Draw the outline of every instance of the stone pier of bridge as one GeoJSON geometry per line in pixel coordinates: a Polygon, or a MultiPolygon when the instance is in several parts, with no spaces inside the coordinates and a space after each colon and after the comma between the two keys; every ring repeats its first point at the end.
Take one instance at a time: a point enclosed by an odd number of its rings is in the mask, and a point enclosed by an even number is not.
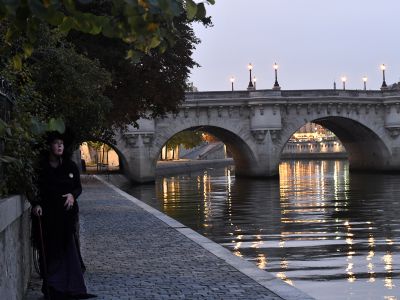
{"type": "Polygon", "coordinates": [[[235,162],[235,173],[240,176],[261,177],[272,177],[277,176],[282,151],[289,138],[302,126],[308,122],[313,122],[319,124],[333,132],[342,142],[348,154],[350,170],[381,171],[400,171],[400,90],[376,91],[328,90],[277,91],[269,90],[257,91],[211,92],[199,92],[189,93],[176,114],[169,114],[162,118],[138,120],[139,128],[130,127],[124,132],[118,133],[114,148],[119,155],[122,168],[129,178],[137,182],[149,182],[154,180],[156,164],[162,148],[171,137],[184,130],[199,130],[210,133],[225,143],[235,162]]]}

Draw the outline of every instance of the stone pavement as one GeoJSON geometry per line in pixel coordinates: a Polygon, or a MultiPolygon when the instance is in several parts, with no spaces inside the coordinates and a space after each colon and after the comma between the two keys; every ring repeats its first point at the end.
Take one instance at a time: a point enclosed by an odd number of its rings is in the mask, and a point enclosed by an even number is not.
{"type": "MultiPolygon", "coordinates": [[[[226,249],[203,237],[181,224],[112,186],[91,177],[83,179],[84,191],[79,200],[80,207],[82,252],[87,268],[85,277],[89,292],[98,295],[98,299],[237,299],[313,299],[300,291],[282,282],[266,272],[259,269],[254,265],[235,256],[226,249]]],[[[39,279],[35,275],[26,296],[26,300],[41,299],[39,279]]]]}

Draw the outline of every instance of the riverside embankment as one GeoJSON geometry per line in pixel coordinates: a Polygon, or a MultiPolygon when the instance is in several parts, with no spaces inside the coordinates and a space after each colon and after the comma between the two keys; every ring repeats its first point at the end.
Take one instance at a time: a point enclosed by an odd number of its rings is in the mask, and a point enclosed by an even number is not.
{"type": "MultiPolygon", "coordinates": [[[[84,191],[79,200],[80,205],[82,250],[87,269],[86,278],[89,291],[98,295],[98,299],[312,299],[312,298],[252,264],[234,255],[228,250],[206,238],[114,186],[93,176],[83,177],[84,191]]],[[[40,299],[40,283],[36,276],[32,282],[25,300],[40,299]]]]}

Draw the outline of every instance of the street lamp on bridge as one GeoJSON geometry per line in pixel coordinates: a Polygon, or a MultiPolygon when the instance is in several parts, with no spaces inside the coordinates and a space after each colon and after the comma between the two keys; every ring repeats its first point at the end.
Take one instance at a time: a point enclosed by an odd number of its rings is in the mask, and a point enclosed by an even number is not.
{"type": "Polygon", "coordinates": [[[230,79],[231,85],[231,90],[234,91],[234,87],[235,77],[233,76],[232,75],[230,79]]]}
{"type": "Polygon", "coordinates": [[[380,67],[382,71],[383,79],[382,85],[381,86],[381,90],[386,90],[388,88],[385,80],[385,72],[386,68],[385,64],[382,64],[380,67]]]}
{"type": "Polygon", "coordinates": [[[279,67],[277,63],[275,62],[273,66],[273,67],[275,74],[275,81],[274,85],[272,89],[275,90],[279,90],[281,89],[278,82],[278,69],[279,67]]]}
{"type": "Polygon", "coordinates": [[[251,63],[248,64],[249,74],[249,82],[247,90],[253,90],[254,88],[254,86],[252,80],[252,71],[253,67],[251,63]]]}
{"type": "Polygon", "coordinates": [[[363,76],[362,81],[363,79],[363,86],[364,92],[367,88],[367,86],[366,86],[368,78],[366,77],[368,76],[363,76]]]}
{"type": "Polygon", "coordinates": [[[346,83],[347,79],[346,76],[342,76],[341,78],[342,82],[343,90],[346,90],[346,83]]]}
{"type": "Polygon", "coordinates": [[[253,81],[254,89],[256,89],[256,83],[257,79],[256,76],[253,76],[253,81]]]}

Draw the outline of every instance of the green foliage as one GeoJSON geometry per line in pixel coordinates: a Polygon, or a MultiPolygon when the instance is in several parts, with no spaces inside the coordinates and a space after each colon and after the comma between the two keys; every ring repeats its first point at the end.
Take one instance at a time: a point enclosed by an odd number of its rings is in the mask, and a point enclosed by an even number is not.
{"type": "Polygon", "coordinates": [[[66,41],[64,36],[56,31],[50,31],[47,26],[42,26],[42,35],[38,42],[38,47],[32,55],[26,62],[22,71],[18,72],[13,81],[14,85],[22,86],[19,99],[21,111],[33,114],[39,119],[43,121],[61,117],[70,131],[74,133],[74,138],[77,142],[85,140],[103,131],[106,115],[111,107],[111,100],[103,94],[105,90],[111,83],[111,74],[101,67],[97,60],[93,60],[81,54],[77,53],[73,45],[66,41]],[[22,76],[26,78],[23,84],[16,82],[22,76]]]}
{"type": "Polygon", "coordinates": [[[174,22],[177,17],[185,15],[186,21],[202,20],[206,17],[205,4],[214,4],[215,0],[206,0],[200,3],[196,3],[192,0],[139,0],[135,1],[115,0],[108,1],[111,8],[108,14],[97,14],[86,10],[86,6],[96,2],[101,4],[107,1],[85,1],[63,0],[31,1],[7,0],[0,0],[0,20],[8,20],[10,24],[6,37],[6,47],[12,44],[21,37],[25,37],[26,41],[20,51],[14,55],[12,60],[15,67],[20,69],[22,60],[29,55],[41,34],[39,25],[43,22],[58,28],[62,32],[67,33],[72,30],[94,35],[101,34],[106,37],[119,39],[129,45],[127,56],[131,58],[140,57],[142,53],[147,53],[152,49],[158,49],[162,52],[175,43],[174,35],[175,31],[174,22]]]}
{"type": "MultiPolygon", "coordinates": [[[[104,95],[104,91],[111,82],[111,75],[101,67],[98,62],[76,52],[72,44],[68,43],[63,35],[56,31],[52,31],[46,26],[41,26],[42,33],[35,51],[27,60],[20,70],[13,69],[8,63],[7,56],[1,57],[2,66],[0,73],[14,88],[16,96],[12,120],[9,124],[1,123],[0,128],[0,139],[4,142],[5,148],[1,156],[1,160],[4,178],[0,186],[0,194],[4,195],[8,193],[26,193],[31,199],[35,194],[35,164],[39,152],[44,144],[43,135],[45,131],[56,131],[63,132],[66,127],[75,134],[74,138],[75,144],[103,131],[105,116],[111,105],[110,100],[104,95]]],[[[0,37],[4,42],[7,23],[0,23],[0,37]]],[[[24,42],[21,38],[20,45],[24,42]]]]}
{"type": "Polygon", "coordinates": [[[100,150],[103,144],[102,142],[94,141],[88,141],[87,143],[89,147],[94,149],[96,150],[100,150]]]}
{"type": "Polygon", "coordinates": [[[0,140],[4,143],[5,147],[3,152],[0,156],[0,162],[3,172],[3,177],[0,183],[0,197],[10,194],[17,193],[24,193],[29,199],[33,199],[37,193],[37,191],[34,183],[36,178],[35,164],[44,144],[42,141],[43,135],[46,131],[58,131],[63,134],[63,121],[59,119],[52,119],[47,123],[40,122],[28,114],[22,114],[18,113],[18,107],[16,107],[17,111],[14,115],[9,125],[0,119],[0,140]]]}
{"type": "Polygon", "coordinates": [[[168,139],[167,148],[170,149],[175,149],[177,145],[178,146],[182,145],[185,149],[190,149],[195,147],[199,145],[203,142],[202,136],[202,132],[198,131],[183,131],[175,135],[169,140],[168,139]]]}
{"type": "MultiPolygon", "coordinates": [[[[203,3],[195,3],[191,0],[109,0],[89,1],[56,0],[36,1],[0,0],[0,74],[11,83],[17,96],[17,101],[12,122],[0,124],[0,139],[6,142],[6,148],[1,157],[6,176],[0,186],[0,193],[21,192],[34,196],[34,163],[40,150],[43,132],[52,129],[62,131],[67,128],[74,133],[75,144],[89,140],[103,140],[111,143],[115,128],[130,124],[150,111],[152,118],[176,109],[178,104],[184,99],[185,83],[192,67],[196,65],[191,56],[194,46],[199,42],[190,26],[191,21],[201,20],[207,25],[210,19],[205,19],[205,4],[214,4],[214,0],[207,0],[203,3]]],[[[195,143],[194,139],[183,142],[189,147],[195,143]]]]}
{"type": "MultiPolygon", "coordinates": [[[[192,58],[192,52],[199,41],[195,36],[193,31],[183,18],[177,18],[174,23],[177,30],[175,46],[168,48],[163,54],[156,51],[150,51],[149,55],[143,56],[138,63],[129,62],[123,57],[128,48],[126,44],[118,40],[78,33],[72,33],[67,37],[76,47],[79,52],[87,54],[90,58],[98,60],[102,66],[112,74],[112,84],[106,89],[105,93],[112,102],[113,106],[107,118],[111,127],[113,125],[122,126],[133,122],[150,111],[152,117],[162,116],[167,112],[174,111],[179,104],[184,100],[187,79],[190,73],[190,69],[197,65],[192,58]]],[[[96,6],[97,10],[102,9],[96,6]]]]}

